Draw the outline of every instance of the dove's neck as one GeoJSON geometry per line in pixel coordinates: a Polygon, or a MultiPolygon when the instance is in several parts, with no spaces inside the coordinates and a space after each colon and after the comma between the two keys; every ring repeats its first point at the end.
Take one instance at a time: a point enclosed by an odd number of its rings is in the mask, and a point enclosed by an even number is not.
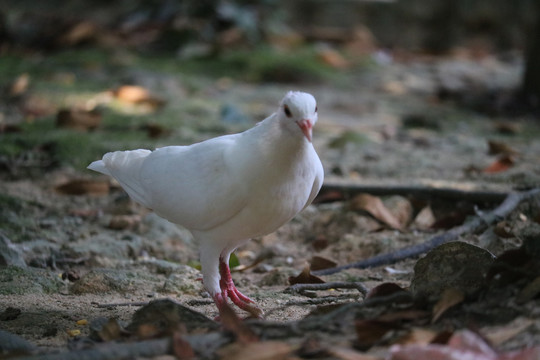
{"type": "Polygon", "coordinates": [[[282,151],[289,151],[293,150],[292,148],[299,150],[312,146],[299,129],[297,124],[287,119],[278,118],[278,114],[274,113],[251,129],[246,132],[245,137],[251,141],[255,142],[264,147],[271,146],[274,153],[280,150],[275,148],[277,145],[287,148],[282,151]]]}
{"type": "Polygon", "coordinates": [[[312,144],[305,137],[294,122],[281,121],[275,113],[261,122],[256,126],[243,133],[238,142],[233,156],[240,167],[259,169],[259,172],[266,168],[276,175],[287,171],[293,168],[305,158],[310,156],[314,151],[312,144]]]}

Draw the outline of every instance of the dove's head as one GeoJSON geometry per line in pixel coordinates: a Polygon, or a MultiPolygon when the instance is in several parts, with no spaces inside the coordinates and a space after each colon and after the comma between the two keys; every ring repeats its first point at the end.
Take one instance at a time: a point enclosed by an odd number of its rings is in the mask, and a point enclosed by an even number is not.
{"type": "Polygon", "coordinates": [[[312,128],[318,119],[317,112],[317,106],[315,98],[310,94],[302,92],[288,92],[281,102],[278,111],[278,115],[280,119],[287,127],[293,131],[297,131],[300,130],[310,143],[312,139],[312,128]]]}

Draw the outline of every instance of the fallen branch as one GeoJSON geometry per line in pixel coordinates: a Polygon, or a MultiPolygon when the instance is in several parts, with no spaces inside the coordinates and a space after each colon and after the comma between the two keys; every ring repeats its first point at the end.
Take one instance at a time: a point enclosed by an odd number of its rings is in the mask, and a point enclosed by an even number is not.
{"type": "Polygon", "coordinates": [[[366,287],[360,282],[329,282],[325,283],[316,283],[318,284],[301,283],[295,284],[285,289],[285,292],[303,294],[307,290],[313,290],[317,291],[333,289],[355,289],[364,295],[366,295],[368,291],[366,287]]]}
{"type": "Polygon", "coordinates": [[[502,219],[508,215],[523,201],[540,193],[540,188],[527,191],[510,193],[499,206],[492,211],[476,217],[471,221],[450,230],[444,233],[433,237],[426,242],[399,250],[395,252],[383,254],[357,262],[323,270],[313,271],[312,274],[317,275],[327,275],[336,273],[351,268],[364,269],[384,265],[392,264],[402,260],[420,255],[444,243],[458,239],[462,234],[476,232],[482,228],[502,219]]]}
{"type": "Polygon", "coordinates": [[[365,185],[354,182],[330,182],[324,183],[321,189],[321,194],[332,191],[337,191],[343,193],[347,198],[362,193],[366,193],[377,196],[388,195],[408,195],[420,198],[439,198],[453,200],[459,199],[474,202],[502,202],[509,194],[509,192],[489,190],[464,190],[456,188],[445,188],[426,185],[411,185],[407,186],[397,185],[389,185],[385,186],[377,185],[365,185]]]}

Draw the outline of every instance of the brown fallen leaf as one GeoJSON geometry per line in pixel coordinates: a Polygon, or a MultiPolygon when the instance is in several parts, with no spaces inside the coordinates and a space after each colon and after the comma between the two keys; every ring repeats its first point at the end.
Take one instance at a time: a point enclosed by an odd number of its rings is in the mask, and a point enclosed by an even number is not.
{"type": "Polygon", "coordinates": [[[116,340],[129,333],[120,325],[116,319],[110,318],[107,323],[106,322],[98,332],[97,330],[97,334],[100,339],[105,342],[116,340]]]}
{"type": "Polygon", "coordinates": [[[489,174],[493,173],[497,173],[506,171],[512,167],[515,163],[514,157],[510,155],[505,154],[500,157],[487,167],[483,169],[483,172],[489,174]]]}
{"type": "Polygon", "coordinates": [[[510,238],[514,236],[513,232],[512,225],[511,223],[505,220],[498,222],[493,229],[494,233],[498,236],[502,238],[510,238]]]}
{"type": "Polygon", "coordinates": [[[328,353],[334,357],[341,360],[382,360],[382,358],[362,353],[349,348],[343,347],[332,347],[328,349],[328,353]]]}
{"type": "Polygon", "coordinates": [[[405,228],[412,220],[413,214],[413,207],[409,199],[402,196],[396,196],[398,195],[389,197],[382,202],[388,210],[392,213],[399,223],[401,228],[405,228]]]}
{"type": "Polygon", "coordinates": [[[403,345],[412,344],[426,345],[431,343],[438,335],[434,330],[414,327],[402,337],[398,339],[396,343],[403,345]]]}
{"type": "Polygon", "coordinates": [[[534,320],[522,317],[518,317],[509,323],[503,325],[487,327],[480,329],[480,331],[493,346],[499,346],[523,332],[532,325],[534,324],[534,320]]]}
{"type": "Polygon", "coordinates": [[[9,95],[12,96],[19,96],[27,92],[30,82],[30,77],[28,73],[23,73],[16,78],[11,85],[9,91],[9,95]]]}
{"type": "Polygon", "coordinates": [[[362,350],[366,350],[370,348],[376,344],[390,331],[400,328],[399,323],[395,322],[381,321],[371,319],[373,320],[357,320],[355,323],[355,328],[357,337],[355,345],[358,349],[362,350]]]}
{"type": "Polygon", "coordinates": [[[338,266],[336,262],[329,259],[323,258],[325,257],[317,256],[316,255],[311,258],[310,263],[310,269],[314,271],[331,268],[338,266]]]}
{"type": "Polygon", "coordinates": [[[393,229],[400,230],[404,227],[402,225],[399,221],[386,207],[380,198],[378,197],[367,194],[359,194],[352,199],[350,204],[351,210],[360,211],[358,210],[366,211],[376,219],[393,229]]]}
{"type": "Polygon", "coordinates": [[[145,88],[141,86],[133,85],[125,85],[120,87],[113,91],[114,96],[119,100],[127,103],[136,104],[145,104],[150,106],[155,109],[162,107],[166,101],[150,93],[150,91],[145,88]]]}
{"type": "Polygon", "coordinates": [[[406,292],[406,290],[394,283],[383,283],[373,288],[367,293],[366,298],[367,299],[378,297],[382,297],[391,295],[398,292],[406,292]]]}
{"type": "Polygon", "coordinates": [[[430,314],[429,312],[412,308],[409,309],[401,310],[385,313],[379,316],[377,320],[388,322],[394,322],[413,321],[421,319],[426,319],[430,314]]]}
{"type": "Polygon", "coordinates": [[[62,45],[69,46],[73,46],[92,39],[97,35],[98,30],[97,25],[89,21],[81,21],[70,28],[59,40],[62,45]]]}
{"type": "Polygon", "coordinates": [[[442,293],[437,303],[434,305],[432,313],[432,323],[435,323],[447,310],[456,305],[462,302],[465,298],[463,291],[455,288],[446,288],[442,293]]]}
{"type": "Polygon", "coordinates": [[[299,275],[293,277],[293,276],[289,277],[288,280],[290,285],[299,284],[309,284],[324,283],[325,281],[320,278],[316,276],[311,274],[311,270],[309,265],[307,265],[299,275]]]}
{"type": "Polygon", "coordinates": [[[467,330],[463,330],[454,334],[449,340],[448,345],[434,344],[421,344],[395,345],[390,348],[390,353],[387,359],[390,360],[453,360],[464,359],[487,360],[497,360],[497,354],[479,335],[467,330]]]}
{"type": "Polygon", "coordinates": [[[296,350],[296,347],[285,342],[281,341],[266,341],[264,342],[255,342],[247,344],[235,343],[228,345],[218,350],[218,357],[223,360],[279,360],[296,359],[292,352],[296,350]]]}
{"type": "Polygon", "coordinates": [[[413,222],[414,225],[417,229],[424,230],[430,229],[435,223],[436,219],[430,206],[428,205],[421,209],[420,211],[415,218],[413,222]]]}
{"type": "Polygon", "coordinates": [[[56,126],[62,128],[67,128],[80,131],[84,131],[93,130],[98,127],[101,123],[102,119],[102,114],[97,110],[87,110],[76,108],[72,108],[70,109],[62,109],[57,113],[56,122],[56,126]]]}
{"type": "Polygon", "coordinates": [[[66,182],[60,185],[55,188],[59,193],[67,195],[92,195],[96,196],[109,194],[110,186],[108,181],[98,180],[75,179],[66,182]]]}
{"type": "MultiPolygon", "coordinates": [[[[242,321],[230,306],[226,305],[220,306],[219,311],[220,320],[223,327],[234,334],[236,337],[238,344],[246,345],[252,343],[258,342],[259,340],[257,335],[242,321]]],[[[257,314],[251,314],[255,317],[258,317],[257,314]]]]}
{"type": "Polygon", "coordinates": [[[515,155],[519,154],[519,152],[507,144],[503,142],[492,140],[488,140],[488,154],[491,155],[502,155],[500,154],[509,155],[515,155]]]}
{"type": "Polygon", "coordinates": [[[159,124],[153,123],[150,123],[143,125],[142,130],[146,130],[148,137],[153,139],[158,138],[165,137],[171,134],[171,130],[166,128],[163,126],[159,124]]]}
{"type": "Polygon", "coordinates": [[[325,64],[337,69],[344,69],[350,67],[350,62],[345,59],[339,52],[333,49],[329,48],[325,48],[318,51],[317,55],[320,60],[325,64]]]}
{"type": "Polygon", "coordinates": [[[180,332],[174,332],[172,339],[172,347],[173,353],[176,359],[181,360],[195,359],[195,353],[189,342],[185,340],[180,332]]]}

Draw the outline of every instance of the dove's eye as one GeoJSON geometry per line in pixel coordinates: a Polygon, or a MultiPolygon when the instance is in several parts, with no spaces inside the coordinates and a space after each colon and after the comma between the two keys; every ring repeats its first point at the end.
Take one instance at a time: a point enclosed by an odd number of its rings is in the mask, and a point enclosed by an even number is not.
{"type": "Polygon", "coordinates": [[[290,118],[291,116],[292,118],[292,113],[287,105],[284,105],[284,111],[286,116],[290,118]]]}
{"type": "Polygon", "coordinates": [[[318,110],[318,107],[316,105],[315,112],[316,114],[318,110]]]}

